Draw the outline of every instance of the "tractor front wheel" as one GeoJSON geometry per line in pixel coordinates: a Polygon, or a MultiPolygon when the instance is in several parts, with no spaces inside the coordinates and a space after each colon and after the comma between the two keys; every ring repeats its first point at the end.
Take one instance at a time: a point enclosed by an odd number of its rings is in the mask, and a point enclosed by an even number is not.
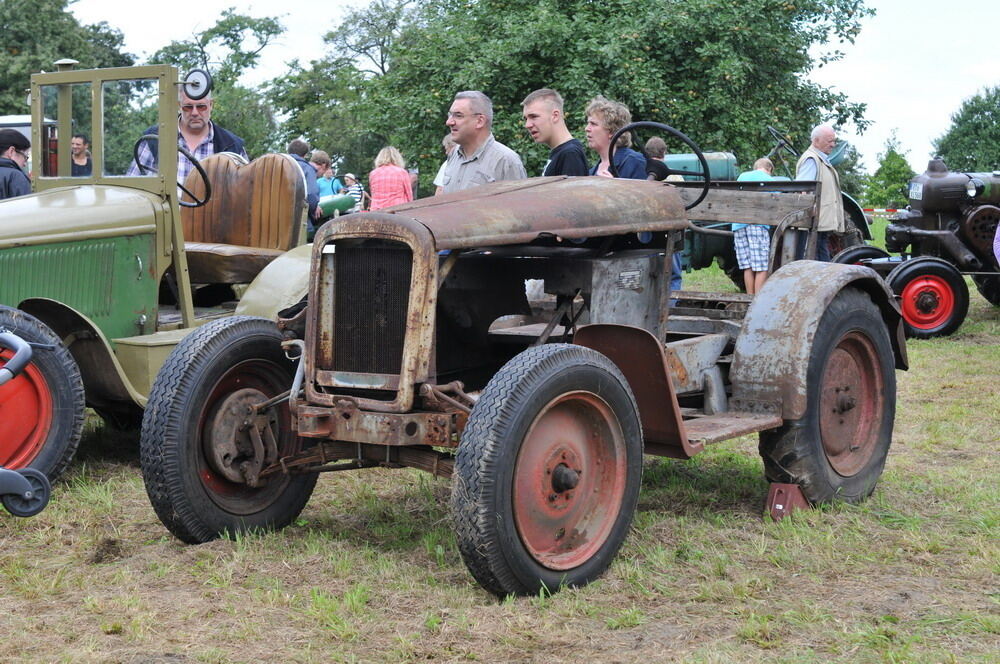
{"type": "Polygon", "coordinates": [[[263,409],[261,405],[291,388],[295,368],[280,348],[281,335],[272,321],[238,315],[205,325],[192,332],[175,348],[156,377],[146,408],[140,440],[140,459],[146,489],[157,516],[176,537],[188,543],[205,542],[223,535],[258,529],[277,529],[292,523],[308,501],[318,477],[314,474],[261,473],[297,450],[298,439],[291,427],[287,401],[263,409]]]}
{"type": "Polygon", "coordinates": [[[452,495],[453,519],[460,551],[471,573],[487,590],[499,596],[557,590],[561,586],[583,586],[604,573],[625,539],[637,503],[641,472],[642,450],[641,428],[633,395],[618,368],[600,353],[580,346],[553,344],[527,349],[507,363],[489,382],[472,413],[457,452],[452,495]]]}
{"type": "Polygon", "coordinates": [[[930,257],[919,257],[902,263],[892,270],[886,278],[887,283],[899,298],[904,321],[904,331],[908,337],[920,339],[950,335],[960,327],[966,316],[969,304],[969,291],[963,276],[953,265],[941,259],[930,257]]]}

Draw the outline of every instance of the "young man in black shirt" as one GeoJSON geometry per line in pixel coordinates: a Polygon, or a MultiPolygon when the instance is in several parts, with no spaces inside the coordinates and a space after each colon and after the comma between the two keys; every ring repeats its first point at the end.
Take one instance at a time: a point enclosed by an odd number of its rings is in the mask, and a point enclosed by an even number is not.
{"type": "Polygon", "coordinates": [[[551,149],[550,155],[541,175],[546,176],[568,175],[581,176],[590,174],[584,148],[580,141],[573,138],[566,126],[563,111],[563,99],[555,90],[544,88],[530,93],[522,102],[525,127],[535,142],[548,145],[551,149]]]}

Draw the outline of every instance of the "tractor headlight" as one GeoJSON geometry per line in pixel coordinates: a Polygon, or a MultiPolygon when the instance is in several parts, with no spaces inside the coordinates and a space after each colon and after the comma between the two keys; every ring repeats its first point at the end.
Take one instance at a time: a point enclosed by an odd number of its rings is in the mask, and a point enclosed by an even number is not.
{"type": "Polygon", "coordinates": [[[982,194],[984,190],[984,185],[983,181],[977,178],[970,178],[966,185],[966,193],[970,198],[974,198],[982,194]]]}

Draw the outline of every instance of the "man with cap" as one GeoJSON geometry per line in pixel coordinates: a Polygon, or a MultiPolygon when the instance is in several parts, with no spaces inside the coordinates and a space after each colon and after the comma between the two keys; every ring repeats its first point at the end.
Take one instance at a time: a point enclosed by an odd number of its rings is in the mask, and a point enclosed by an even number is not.
{"type": "Polygon", "coordinates": [[[30,141],[19,132],[13,129],[0,129],[0,199],[4,199],[31,194],[31,184],[25,172],[29,158],[30,141]]]}

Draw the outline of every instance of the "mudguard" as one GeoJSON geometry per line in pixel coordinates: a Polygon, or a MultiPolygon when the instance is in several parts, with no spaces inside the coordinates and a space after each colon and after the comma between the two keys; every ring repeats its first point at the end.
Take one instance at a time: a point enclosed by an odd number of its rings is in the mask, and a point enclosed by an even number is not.
{"type": "Polygon", "coordinates": [[[802,260],[790,263],[773,274],[755,297],[748,311],[735,347],[730,377],[733,399],[731,406],[739,410],[780,413],[785,420],[796,420],[804,416],[807,402],[807,373],[812,344],[820,321],[829,304],[843,288],[852,287],[865,291],[877,305],[888,329],[897,369],[907,369],[907,361],[901,313],[892,293],[877,273],[867,267],[802,260]]]}

